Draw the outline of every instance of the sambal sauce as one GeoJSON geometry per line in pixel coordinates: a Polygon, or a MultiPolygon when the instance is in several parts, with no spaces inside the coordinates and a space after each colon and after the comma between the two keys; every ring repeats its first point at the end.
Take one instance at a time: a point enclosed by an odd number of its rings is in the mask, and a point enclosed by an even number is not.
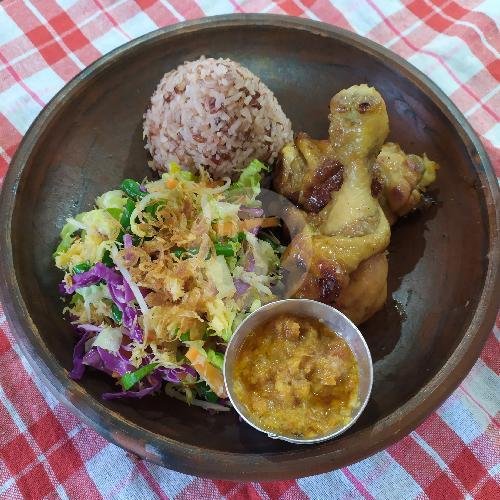
{"type": "Polygon", "coordinates": [[[327,435],[350,421],[353,409],[358,406],[358,366],[354,355],[345,341],[320,320],[287,314],[278,316],[261,325],[249,334],[242,345],[236,357],[234,372],[234,392],[255,424],[269,432],[294,438],[313,438],[327,435]]]}

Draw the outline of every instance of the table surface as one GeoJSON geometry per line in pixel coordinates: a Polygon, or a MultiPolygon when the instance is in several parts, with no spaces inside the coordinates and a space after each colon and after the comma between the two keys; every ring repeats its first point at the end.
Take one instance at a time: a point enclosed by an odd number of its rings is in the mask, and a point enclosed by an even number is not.
{"type": "MultiPolygon", "coordinates": [[[[500,444],[499,421],[500,397],[500,317],[471,373],[445,403],[411,434],[368,459],[333,472],[291,481],[256,483],[214,481],[181,474],[136,459],[106,441],[82,423],[51,396],[33,374],[12,337],[0,303],[0,498],[172,498],[291,499],[314,498],[475,498],[489,500],[500,497],[500,444]]],[[[411,1],[385,0],[282,0],[273,2],[266,0],[5,0],[0,3],[0,184],[23,134],[46,103],[70,79],[103,54],[132,39],[160,27],[188,19],[234,12],[266,12],[306,17],[327,22],[358,33],[380,43],[407,59],[435,81],[453,99],[477,132],[500,176],[500,85],[500,2],[496,0],[417,0],[411,1]]]]}

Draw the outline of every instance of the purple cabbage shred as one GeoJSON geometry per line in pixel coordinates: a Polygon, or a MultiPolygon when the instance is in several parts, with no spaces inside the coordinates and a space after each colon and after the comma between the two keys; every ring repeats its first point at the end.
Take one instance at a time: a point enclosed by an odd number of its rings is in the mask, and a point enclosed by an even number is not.
{"type": "Polygon", "coordinates": [[[89,323],[85,323],[83,324],[77,324],[75,325],[77,330],[82,330],[77,334],[81,334],[83,332],[94,332],[98,333],[102,330],[102,326],[97,326],[89,323]]]}
{"type": "Polygon", "coordinates": [[[181,375],[189,374],[195,377],[197,376],[196,371],[190,365],[185,364],[180,367],[176,368],[167,368],[161,367],[156,370],[155,373],[161,376],[163,380],[173,383],[179,383],[182,379],[181,375]]]}
{"type": "Polygon", "coordinates": [[[253,254],[249,251],[246,255],[246,263],[244,267],[244,270],[248,272],[253,272],[255,268],[255,258],[253,254]]]}
{"type": "Polygon", "coordinates": [[[126,233],[123,237],[124,248],[130,248],[133,246],[132,237],[130,234],[126,233]]]}
{"type": "Polygon", "coordinates": [[[85,370],[85,366],[83,361],[85,354],[85,345],[88,340],[93,336],[94,336],[95,332],[84,332],[76,344],[74,348],[73,355],[73,367],[68,376],[74,380],[79,380],[83,377],[85,370]]]}
{"type": "Polygon", "coordinates": [[[196,371],[193,366],[186,364],[185,364],[181,366],[185,371],[187,373],[191,375],[196,378],[198,375],[196,371]]]}
{"type": "Polygon", "coordinates": [[[240,219],[259,218],[263,216],[264,215],[264,211],[262,208],[241,206],[239,210],[238,215],[240,219]]]}
{"type": "Polygon", "coordinates": [[[125,391],[113,393],[106,393],[102,394],[102,399],[107,400],[119,399],[124,398],[132,398],[139,399],[144,397],[158,390],[161,386],[161,380],[157,380],[153,385],[144,388],[137,391],[125,391]]]}
{"type": "Polygon", "coordinates": [[[244,282],[240,279],[235,279],[234,281],[234,285],[236,289],[237,294],[239,295],[243,295],[248,290],[250,286],[249,284],[244,282]]]}
{"type": "Polygon", "coordinates": [[[119,352],[117,353],[112,353],[100,347],[92,348],[87,352],[83,358],[83,364],[104,372],[110,375],[116,373],[121,376],[129,371],[133,371],[134,367],[124,355],[119,352]]]}
{"type": "Polygon", "coordinates": [[[126,302],[120,302],[114,299],[115,303],[122,313],[122,323],[124,327],[126,335],[133,340],[135,340],[138,342],[142,342],[143,338],[143,331],[138,322],[138,312],[136,308],[127,304],[126,302]]]}
{"type": "Polygon", "coordinates": [[[73,285],[69,286],[64,282],[62,283],[65,294],[72,294],[79,288],[96,284],[103,280],[105,280],[108,285],[111,283],[118,283],[123,280],[120,274],[116,271],[106,266],[102,263],[98,262],[88,271],[78,274],[72,276],[73,285]]]}

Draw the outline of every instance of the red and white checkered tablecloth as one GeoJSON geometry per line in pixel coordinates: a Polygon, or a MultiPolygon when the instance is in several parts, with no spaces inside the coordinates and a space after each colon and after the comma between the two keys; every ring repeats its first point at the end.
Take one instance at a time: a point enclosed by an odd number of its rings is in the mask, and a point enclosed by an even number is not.
{"type": "MultiPolygon", "coordinates": [[[[375,498],[379,499],[444,498],[500,499],[500,443],[499,420],[500,398],[500,318],[472,372],[450,398],[417,429],[396,444],[366,460],[330,473],[289,481],[266,483],[237,483],[207,480],[182,474],[131,458],[126,452],[97,435],[51,397],[30,370],[10,332],[0,304],[0,498],[182,498],[283,499],[375,498]]],[[[157,28],[187,19],[233,12],[266,12],[302,16],[334,24],[375,40],[404,57],[435,81],[460,108],[480,136],[500,177],[500,34],[500,0],[275,0],[4,0],[0,2],[0,184],[23,134],[49,99],[75,75],[110,49],[157,28]]]]}

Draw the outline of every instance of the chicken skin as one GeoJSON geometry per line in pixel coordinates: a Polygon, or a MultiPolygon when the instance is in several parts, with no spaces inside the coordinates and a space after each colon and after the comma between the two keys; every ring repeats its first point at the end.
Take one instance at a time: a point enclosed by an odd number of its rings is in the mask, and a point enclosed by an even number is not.
{"type": "Polygon", "coordinates": [[[390,223],[416,206],[422,190],[434,180],[437,165],[426,158],[406,154],[395,144],[384,144],[389,132],[388,117],[384,100],[376,90],[366,85],[358,85],[341,91],[332,98],[330,105],[329,140],[312,140],[305,134],[299,134],[292,144],[286,144],[282,150],[281,160],[275,172],[274,187],[277,192],[285,196],[303,211],[306,222],[293,237],[282,259],[288,296],[314,299],[333,305],[342,311],[356,324],[362,323],[382,307],[386,300],[388,267],[386,253],[391,234],[390,223]]]}
{"type": "Polygon", "coordinates": [[[378,199],[390,223],[393,224],[399,216],[404,216],[419,205],[424,191],[435,180],[438,167],[436,163],[428,159],[424,153],[423,157],[411,154],[406,155],[397,143],[385,143],[382,148],[372,168],[373,181],[372,192],[378,199]]]}

